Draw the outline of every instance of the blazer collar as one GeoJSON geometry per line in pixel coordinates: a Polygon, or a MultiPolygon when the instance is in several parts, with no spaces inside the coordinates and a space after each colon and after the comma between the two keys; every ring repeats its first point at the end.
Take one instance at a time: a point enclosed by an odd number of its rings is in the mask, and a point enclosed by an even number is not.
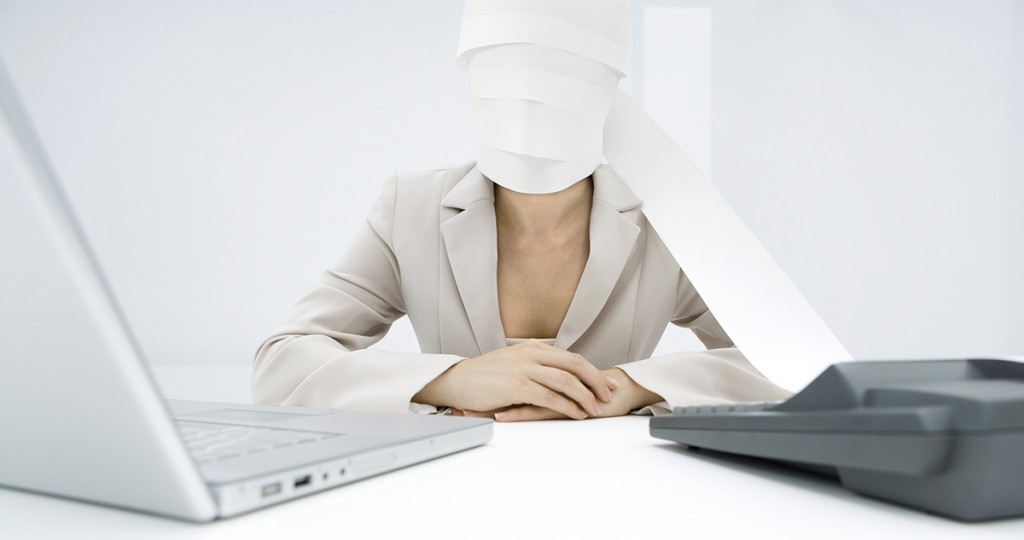
{"type": "MultiPolygon", "coordinates": [[[[496,279],[497,271],[497,249],[494,204],[494,184],[475,167],[451,189],[442,201],[442,206],[462,210],[441,224],[442,235],[454,278],[481,353],[507,346],[499,311],[496,279]]],[[[590,226],[590,254],[568,311],[556,338],[555,345],[567,349],[578,340],[591,325],[607,302],[633,250],[640,228],[625,212],[640,207],[642,202],[609,166],[603,165],[593,172],[594,192],[590,226]]]]}
{"type": "Polygon", "coordinates": [[[620,212],[640,207],[643,202],[630,189],[627,185],[609,165],[600,165],[593,173],[594,187],[594,200],[603,202],[612,208],[620,212]]]}
{"type": "Polygon", "coordinates": [[[489,201],[493,207],[494,197],[494,183],[484,176],[475,165],[463,178],[459,180],[442,200],[442,206],[463,210],[468,209],[474,202],[489,201]]]}

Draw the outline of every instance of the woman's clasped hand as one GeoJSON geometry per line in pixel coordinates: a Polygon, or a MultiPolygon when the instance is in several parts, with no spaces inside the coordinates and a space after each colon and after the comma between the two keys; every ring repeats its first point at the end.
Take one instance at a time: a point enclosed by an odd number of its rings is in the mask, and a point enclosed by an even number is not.
{"type": "Polygon", "coordinates": [[[637,403],[650,403],[650,393],[635,383],[621,369],[600,370],[580,355],[535,340],[531,340],[460,361],[429,383],[413,397],[413,401],[454,408],[456,414],[494,418],[499,421],[520,421],[567,418],[575,419],[624,415],[633,409],[637,403]]]}

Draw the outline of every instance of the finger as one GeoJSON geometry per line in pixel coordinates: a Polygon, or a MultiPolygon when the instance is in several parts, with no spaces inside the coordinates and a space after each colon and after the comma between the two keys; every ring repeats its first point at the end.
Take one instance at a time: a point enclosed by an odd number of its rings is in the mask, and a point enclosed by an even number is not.
{"type": "Polygon", "coordinates": [[[558,392],[550,388],[537,383],[531,382],[526,389],[523,399],[524,404],[529,405],[533,405],[553,410],[571,418],[582,419],[587,418],[587,412],[577,404],[558,392]]]}
{"type": "Polygon", "coordinates": [[[538,348],[529,352],[530,358],[536,362],[549,367],[554,367],[573,374],[584,384],[592,390],[594,395],[599,399],[606,402],[610,402],[612,398],[611,391],[608,387],[609,383],[605,374],[580,355],[552,347],[551,349],[538,348]]]}
{"type": "Polygon", "coordinates": [[[460,411],[458,415],[467,417],[482,418],[491,418],[495,415],[493,411],[477,411],[464,410],[460,411]]]}
{"type": "Polygon", "coordinates": [[[596,397],[575,375],[560,369],[543,366],[538,366],[530,372],[531,379],[540,384],[556,391],[577,402],[581,407],[592,415],[600,415],[601,411],[598,406],[596,397]]]}
{"type": "Polygon", "coordinates": [[[554,410],[533,406],[520,406],[511,408],[495,414],[495,420],[502,422],[514,422],[531,421],[555,419],[565,419],[569,417],[554,410]]]}

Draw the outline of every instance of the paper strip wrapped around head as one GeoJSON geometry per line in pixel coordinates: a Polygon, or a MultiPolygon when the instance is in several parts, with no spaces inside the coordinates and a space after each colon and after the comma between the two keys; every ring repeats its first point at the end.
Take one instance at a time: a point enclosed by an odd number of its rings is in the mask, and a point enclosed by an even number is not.
{"type": "Polygon", "coordinates": [[[602,162],[604,125],[616,89],[627,68],[629,36],[628,0],[467,0],[456,61],[469,75],[480,140],[478,167],[490,180],[515,191],[532,194],[557,192],[590,175],[602,162]]]}
{"type": "Polygon", "coordinates": [[[796,390],[831,363],[850,359],[847,352],[734,211],[672,140],[617,86],[627,70],[629,43],[629,0],[466,0],[457,61],[469,76],[480,141],[477,168],[494,183],[515,191],[534,194],[555,193],[590,175],[604,160],[644,202],[644,213],[724,329],[753,364],[776,383],[796,390]]]}

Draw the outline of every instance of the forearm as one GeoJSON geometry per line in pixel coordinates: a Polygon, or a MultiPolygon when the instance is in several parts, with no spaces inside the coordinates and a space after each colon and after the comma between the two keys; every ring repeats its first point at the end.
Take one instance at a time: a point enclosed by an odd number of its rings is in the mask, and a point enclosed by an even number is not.
{"type": "Polygon", "coordinates": [[[681,406],[729,402],[776,400],[788,397],[791,393],[777,386],[757,371],[736,348],[728,348],[703,351],[681,352],[633,362],[619,366],[624,371],[636,382],[661,396],[670,409],[681,406]]]}
{"type": "Polygon", "coordinates": [[[375,349],[365,350],[348,350],[326,336],[305,336],[288,341],[280,350],[268,350],[266,355],[257,357],[253,374],[253,396],[255,402],[330,408],[406,412],[417,391],[462,358],[454,355],[388,352],[375,349]]]}

